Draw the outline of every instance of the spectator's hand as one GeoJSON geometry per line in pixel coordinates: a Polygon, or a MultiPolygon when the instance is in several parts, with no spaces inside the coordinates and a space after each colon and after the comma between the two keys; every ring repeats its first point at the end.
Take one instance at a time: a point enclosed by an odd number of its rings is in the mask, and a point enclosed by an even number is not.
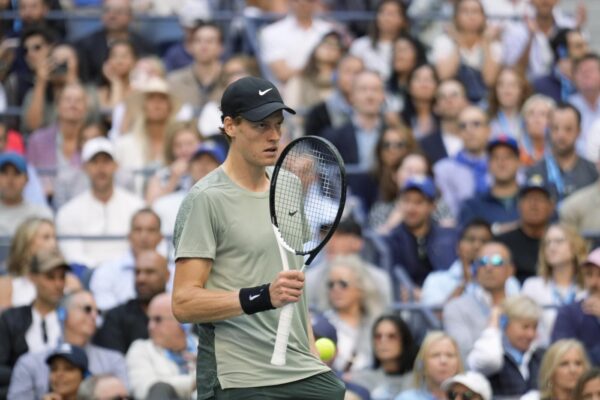
{"type": "Polygon", "coordinates": [[[535,34],[539,29],[539,27],[535,18],[529,16],[525,16],[525,22],[527,26],[528,30],[530,34],[531,35],[535,34]]]}
{"type": "Polygon", "coordinates": [[[270,284],[269,291],[272,305],[276,308],[280,308],[287,304],[298,302],[302,293],[305,277],[303,272],[296,270],[280,271],[274,281],[270,284]]]}
{"type": "Polygon", "coordinates": [[[188,168],[188,161],[184,159],[177,159],[171,164],[170,169],[171,175],[178,180],[187,172],[188,168]]]}
{"type": "Polygon", "coordinates": [[[62,400],[62,396],[59,394],[52,392],[47,394],[41,399],[44,400],[62,400]]]}
{"type": "Polygon", "coordinates": [[[500,328],[500,318],[503,313],[503,309],[499,306],[493,306],[491,310],[490,317],[488,325],[490,327],[496,328],[500,328]]]}
{"type": "Polygon", "coordinates": [[[36,76],[36,81],[45,82],[49,80],[51,72],[53,65],[52,61],[49,59],[43,59],[39,61],[39,62],[36,66],[35,70],[36,76]]]}
{"type": "Polygon", "coordinates": [[[488,25],[483,34],[483,38],[485,42],[489,43],[500,40],[503,29],[501,25],[488,25]]]}
{"type": "Polygon", "coordinates": [[[577,6],[576,11],[576,24],[577,28],[581,29],[586,23],[587,21],[587,8],[584,2],[580,1],[577,6]]]}
{"type": "Polygon", "coordinates": [[[582,304],[583,313],[592,315],[596,317],[600,318],[600,298],[593,296],[594,297],[589,297],[584,300],[582,304]]]}
{"type": "Polygon", "coordinates": [[[102,70],[103,74],[110,83],[111,85],[118,82],[119,80],[117,75],[114,70],[114,68],[111,61],[109,60],[108,60],[103,63],[102,70]]]}

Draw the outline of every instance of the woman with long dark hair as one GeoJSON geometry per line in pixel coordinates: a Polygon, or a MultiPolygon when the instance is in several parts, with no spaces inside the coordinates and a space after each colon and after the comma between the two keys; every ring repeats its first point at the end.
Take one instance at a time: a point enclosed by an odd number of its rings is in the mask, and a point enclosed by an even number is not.
{"type": "Polygon", "coordinates": [[[410,377],[418,347],[407,324],[400,316],[392,314],[386,314],[379,317],[373,325],[372,333],[373,349],[373,369],[366,369],[349,374],[349,380],[367,388],[370,392],[373,399],[391,399],[402,391],[408,389],[411,384],[410,377]]]}
{"type": "Polygon", "coordinates": [[[434,113],[435,97],[440,80],[435,68],[429,64],[422,64],[414,69],[410,74],[408,78],[408,91],[405,105],[401,113],[401,117],[405,124],[410,127],[415,138],[419,139],[432,133],[437,127],[437,118],[434,113]]]}

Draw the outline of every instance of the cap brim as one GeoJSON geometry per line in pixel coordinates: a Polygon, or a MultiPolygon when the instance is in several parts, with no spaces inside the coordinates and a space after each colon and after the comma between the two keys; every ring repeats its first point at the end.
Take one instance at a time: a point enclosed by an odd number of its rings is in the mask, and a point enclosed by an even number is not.
{"type": "Polygon", "coordinates": [[[528,187],[520,190],[519,195],[521,197],[522,197],[529,193],[533,191],[538,191],[544,193],[548,198],[552,198],[552,195],[548,189],[541,187],[528,187]]]}
{"type": "Polygon", "coordinates": [[[254,122],[260,121],[265,119],[277,111],[284,110],[292,114],[296,114],[295,111],[284,104],[280,102],[274,102],[270,103],[267,103],[245,112],[239,113],[243,118],[249,121],[254,122]]]}

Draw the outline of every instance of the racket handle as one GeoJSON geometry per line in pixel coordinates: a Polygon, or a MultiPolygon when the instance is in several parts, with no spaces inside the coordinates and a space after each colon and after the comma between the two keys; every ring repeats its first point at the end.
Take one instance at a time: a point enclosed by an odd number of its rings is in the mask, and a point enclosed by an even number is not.
{"type": "Polygon", "coordinates": [[[293,309],[293,304],[287,304],[281,309],[273,354],[271,360],[271,364],[279,366],[282,366],[286,364],[286,355],[290,331],[294,308],[293,309]]]}

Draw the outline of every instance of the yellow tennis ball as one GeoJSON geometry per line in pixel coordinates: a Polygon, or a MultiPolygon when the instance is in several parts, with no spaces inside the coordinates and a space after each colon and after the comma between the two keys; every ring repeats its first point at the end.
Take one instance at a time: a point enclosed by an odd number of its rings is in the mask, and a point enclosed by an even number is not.
{"type": "Polygon", "coordinates": [[[315,345],[318,351],[321,361],[327,362],[333,359],[335,354],[336,349],[336,345],[331,339],[327,338],[321,338],[315,341],[315,345]]]}

